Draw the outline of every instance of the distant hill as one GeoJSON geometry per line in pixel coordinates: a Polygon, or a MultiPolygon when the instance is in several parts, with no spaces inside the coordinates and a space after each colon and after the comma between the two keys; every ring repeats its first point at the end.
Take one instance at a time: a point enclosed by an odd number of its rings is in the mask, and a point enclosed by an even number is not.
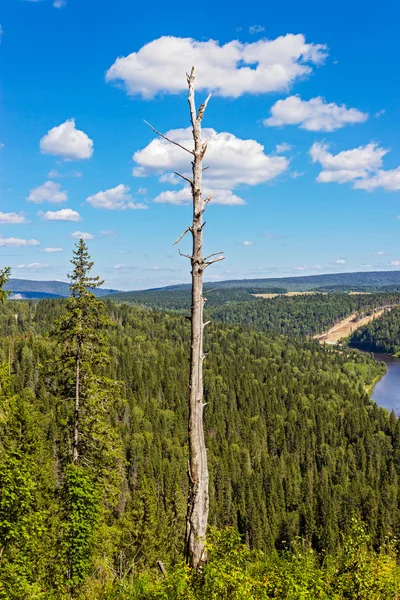
{"type": "MultiPolygon", "coordinates": [[[[400,271],[384,272],[378,271],[374,272],[363,272],[315,275],[308,276],[256,279],[229,280],[210,283],[205,283],[205,291],[212,290],[207,297],[209,303],[208,306],[248,300],[253,298],[252,294],[263,293],[275,293],[282,294],[288,292],[310,291],[327,292],[391,292],[400,291],[400,271]]],[[[113,295],[114,300],[120,302],[129,302],[158,308],[179,309],[188,304],[190,296],[190,284],[181,284],[162,288],[125,292],[119,292],[113,295]]]]}
{"type": "MultiPolygon", "coordinates": [[[[5,286],[6,289],[12,292],[12,297],[23,299],[56,298],[69,297],[69,285],[67,282],[55,281],[42,281],[18,279],[11,279],[5,286]]],[[[98,296],[102,296],[114,294],[118,290],[98,288],[93,291],[98,296]]]]}
{"type": "MultiPolygon", "coordinates": [[[[211,287],[216,288],[242,288],[261,289],[275,287],[285,288],[289,291],[311,291],[315,290],[324,291],[333,291],[337,289],[345,291],[372,291],[384,288],[400,288],[400,270],[398,271],[385,271],[342,273],[274,278],[254,279],[226,280],[207,284],[211,287]]],[[[181,284],[160,289],[170,290],[190,288],[189,284],[181,284]]]]}

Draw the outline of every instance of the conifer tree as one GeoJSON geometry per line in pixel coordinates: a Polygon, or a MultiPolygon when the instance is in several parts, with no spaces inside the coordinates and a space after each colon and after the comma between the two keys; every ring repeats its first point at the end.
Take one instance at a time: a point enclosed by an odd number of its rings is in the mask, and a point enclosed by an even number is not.
{"type": "Polygon", "coordinates": [[[75,248],[71,262],[75,268],[69,277],[71,294],[66,303],[66,314],[58,320],[56,327],[58,340],[63,344],[62,360],[66,368],[73,368],[74,399],[72,459],[73,464],[78,463],[80,452],[80,420],[83,413],[90,418],[89,403],[98,382],[95,372],[107,362],[105,335],[102,330],[111,322],[105,314],[104,303],[97,298],[92,291],[105,283],[98,277],[91,276],[91,270],[94,264],[90,256],[84,240],[80,239],[75,248]]]}
{"type": "Polygon", "coordinates": [[[5,284],[7,283],[9,279],[11,274],[11,270],[10,267],[5,267],[4,269],[0,270],[0,302],[3,303],[6,299],[9,293],[9,292],[4,289],[5,284]]]}

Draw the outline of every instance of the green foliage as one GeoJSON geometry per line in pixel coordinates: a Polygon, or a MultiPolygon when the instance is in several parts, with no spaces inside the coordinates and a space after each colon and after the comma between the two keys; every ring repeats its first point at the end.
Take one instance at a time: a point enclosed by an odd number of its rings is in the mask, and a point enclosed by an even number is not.
{"type": "Polygon", "coordinates": [[[389,311],[385,311],[382,316],[372,321],[367,325],[354,332],[349,341],[349,345],[369,351],[374,352],[400,355],[400,307],[395,307],[389,311]]]}
{"type": "Polygon", "coordinates": [[[9,294],[10,292],[5,289],[5,286],[9,280],[9,279],[11,275],[11,271],[10,267],[6,267],[2,269],[0,269],[0,302],[3,303],[9,294]]]}
{"type": "Polygon", "coordinates": [[[99,493],[94,483],[93,478],[88,469],[79,465],[69,464],[64,471],[64,478],[61,493],[63,516],[61,520],[61,554],[65,563],[65,567],[67,574],[65,582],[70,592],[74,597],[86,580],[92,566],[92,549],[94,538],[94,527],[98,518],[99,506],[99,493]]]}

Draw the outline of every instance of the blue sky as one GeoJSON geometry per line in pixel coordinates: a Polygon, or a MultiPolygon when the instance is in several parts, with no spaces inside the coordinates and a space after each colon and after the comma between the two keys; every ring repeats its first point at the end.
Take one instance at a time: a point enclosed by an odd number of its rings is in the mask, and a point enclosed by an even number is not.
{"type": "MultiPolygon", "coordinates": [[[[328,9],[319,2],[270,4],[250,1],[237,8],[229,2],[204,2],[196,13],[189,3],[138,3],[116,0],[112,3],[90,0],[6,0],[1,8],[0,83],[0,265],[10,265],[16,278],[66,280],[75,234],[89,234],[88,244],[97,269],[108,286],[120,289],[141,289],[189,280],[188,264],[171,244],[189,224],[191,211],[184,186],[170,175],[175,167],[187,171],[186,157],[158,141],[143,120],[183,142],[187,139],[188,114],[184,74],[195,62],[197,70],[198,101],[213,92],[204,121],[205,135],[210,141],[205,186],[214,196],[206,215],[206,253],[223,250],[227,259],[208,270],[208,280],[400,268],[400,101],[398,25],[400,9],[396,2],[338,2],[328,9]]],[[[182,251],[188,250],[189,239],[181,244],[182,251]]]]}

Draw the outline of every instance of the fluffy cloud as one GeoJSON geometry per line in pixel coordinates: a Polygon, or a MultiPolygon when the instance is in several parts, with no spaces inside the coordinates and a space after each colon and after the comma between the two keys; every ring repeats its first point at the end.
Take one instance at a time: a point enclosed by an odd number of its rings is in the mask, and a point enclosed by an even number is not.
{"type": "Polygon", "coordinates": [[[300,128],[311,131],[325,131],[330,132],[341,128],[348,124],[361,123],[367,120],[368,114],[362,112],[354,108],[348,108],[344,105],[338,105],[334,103],[327,103],[324,98],[318,97],[305,101],[296,95],[276,102],[271,109],[271,117],[264,120],[264,126],[299,125],[300,128]]]}
{"type": "Polygon", "coordinates": [[[15,213],[16,212],[6,213],[0,212],[0,224],[19,224],[24,223],[26,222],[26,218],[24,214],[25,213],[20,212],[19,214],[15,213]]]}
{"type": "Polygon", "coordinates": [[[69,208],[65,208],[57,211],[53,211],[39,212],[38,215],[45,221],[68,221],[77,222],[82,220],[82,219],[78,212],[73,210],[69,208]]]}
{"type": "Polygon", "coordinates": [[[71,234],[71,237],[75,239],[79,239],[88,240],[94,239],[94,235],[91,234],[86,232],[82,232],[78,230],[77,231],[71,234]]]}
{"type": "Polygon", "coordinates": [[[400,166],[395,169],[391,170],[378,170],[376,174],[371,177],[367,179],[355,182],[354,187],[358,189],[363,189],[368,191],[372,191],[380,187],[381,188],[387,191],[400,191],[400,166]]]}
{"type": "Polygon", "coordinates": [[[17,247],[30,246],[39,245],[38,241],[34,239],[27,240],[27,239],[14,238],[10,237],[11,238],[7,238],[3,237],[0,233],[0,247],[17,247]]]}
{"type": "Polygon", "coordinates": [[[44,249],[43,248],[42,252],[47,253],[53,253],[62,252],[63,250],[63,248],[57,247],[49,247],[44,249]]]}
{"type": "Polygon", "coordinates": [[[334,264],[339,265],[347,264],[345,263],[348,262],[344,259],[338,259],[334,261],[334,264]]]}
{"type": "Polygon", "coordinates": [[[242,244],[244,246],[250,246],[254,245],[255,242],[249,241],[243,241],[242,244]]]}
{"type": "Polygon", "coordinates": [[[134,199],[130,193],[130,187],[121,184],[113,188],[99,192],[88,197],[86,201],[94,207],[107,210],[141,209],[140,210],[146,209],[149,207],[142,203],[135,203],[134,199]]]}
{"type": "Polygon", "coordinates": [[[42,153],[58,156],[66,160],[74,160],[87,159],[91,157],[93,153],[93,141],[82,131],[75,128],[75,119],[70,119],[60,125],[53,128],[40,140],[40,148],[42,153]]]}
{"type": "Polygon", "coordinates": [[[380,168],[382,164],[382,159],[388,151],[373,143],[350,150],[340,152],[335,155],[329,152],[327,144],[318,143],[314,143],[310,150],[310,154],[313,162],[322,164],[323,169],[317,178],[318,182],[326,183],[335,182],[341,183],[354,182],[353,187],[360,187],[360,180],[366,180],[372,173],[380,168]]]}
{"type": "Polygon", "coordinates": [[[400,261],[398,260],[394,260],[396,261],[392,261],[390,264],[390,266],[400,266],[400,261]]]}
{"type": "Polygon", "coordinates": [[[61,184],[50,181],[48,181],[40,186],[31,190],[27,200],[34,203],[41,203],[46,201],[50,202],[57,203],[65,202],[68,198],[67,192],[61,189],[61,184]]]}
{"type": "MultiPolygon", "coordinates": [[[[217,133],[214,129],[206,128],[203,132],[203,138],[208,141],[208,148],[204,163],[210,168],[205,172],[204,181],[205,187],[213,190],[213,202],[224,204],[232,203],[242,204],[245,202],[230,192],[238,185],[256,185],[273,179],[285,171],[288,167],[289,163],[288,159],[282,156],[269,156],[264,153],[264,147],[255,140],[243,140],[227,132],[217,133]],[[230,193],[232,202],[225,201],[230,193]]],[[[165,176],[176,170],[190,176],[190,160],[183,150],[161,138],[156,138],[147,146],[133,155],[133,159],[137,166],[133,170],[133,174],[138,177],[153,175],[161,176],[164,181],[169,178],[165,176]]],[[[171,130],[166,135],[171,139],[184,146],[191,148],[193,144],[191,128],[171,130]]],[[[174,198],[173,203],[179,203],[190,200],[189,188],[175,192],[163,192],[156,201],[170,201],[174,198]]]]}
{"type": "Polygon", "coordinates": [[[191,65],[196,65],[196,82],[198,90],[210,90],[218,95],[228,97],[238,97],[246,93],[263,93],[287,90],[294,81],[311,73],[313,65],[322,64],[327,54],[325,45],[306,43],[304,35],[287,34],[272,40],[260,40],[253,43],[243,44],[236,40],[220,45],[216,40],[198,41],[191,38],[181,38],[170,36],[164,36],[145,45],[140,50],[125,57],[119,57],[107,72],[106,81],[122,81],[128,93],[141,95],[145,98],[150,98],[161,92],[175,94],[187,89],[185,74],[191,65]]]}
{"type": "MultiPolygon", "coordinates": [[[[155,203],[164,203],[178,205],[187,204],[191,203],[192,199],[190,188],[188,187],[175,191],[169,190],[160,193],[154,200],[155,203]]],[[[221,189],[216,189],[212,192],[206,189],[203,192],[206,197],[210,194],[212,194],[212,199],[210,203],[224,205],[241,205],[246,204],[244,200],[235,194],[231,190],[221,189]]]]}

